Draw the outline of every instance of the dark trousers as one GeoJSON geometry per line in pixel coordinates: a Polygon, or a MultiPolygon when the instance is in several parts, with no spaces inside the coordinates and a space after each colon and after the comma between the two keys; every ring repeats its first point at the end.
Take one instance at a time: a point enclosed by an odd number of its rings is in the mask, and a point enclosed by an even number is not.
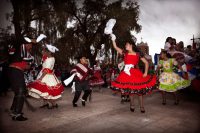
{"type": "Polygon", "coordinates": [[[25,81],[24,76],[24,75],[23,71],[19,70],[20,69],[10,67],[9,70],[9,77],[11,88],[14,92],[14,96],[12,104],[10,109],[14,112],[13,113],[17,114],[21,114],[22,112],[23,107],[25,99],[26,89],[25,81]]]}
{"type": "Polygon", "coordinates": [[[76,81],[75,84],[75,91],[76,89],[73,101],[73,103],[76,103],[78,100],[80,96],[82,91],[84,91],[84,93],[82,97],[83,100],[87,101],[87,99],[91,92],[91,89],[90,89],[88,81],[81,81],[83,82],[76,81]]]}

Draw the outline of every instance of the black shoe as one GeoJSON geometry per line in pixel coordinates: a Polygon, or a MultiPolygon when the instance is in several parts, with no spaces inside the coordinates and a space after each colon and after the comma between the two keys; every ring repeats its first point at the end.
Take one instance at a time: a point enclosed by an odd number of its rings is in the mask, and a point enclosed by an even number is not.
{"type": "Polygon", "coordinates": [[[13,115],[12,120],[17,121],[25,121],[29,119],[27,118],[22,115],[17,115],[19,116],[14,116],[13,115]]]}
{"type": "Polygon", "coordinates": [[[144,107],[140,107],[140,109],[141,113],[145,113],[145,111],[144,107]]]}
{"type": "Polygon", "coordinates": [[[135,109],[134,106],[130,106],[130,111],[133,112],[134,112],[135,109]]]}
{"type": "Polygon", "coordinates": [[[166,101],[164,102],[163,100],[162,105],[166,105],[166,101]]]}
{"type": "Polygon", "coordinates": [[[44,108],[47,107],[48,109],[49,105],[48,103],[46,104],[45,104],[41,106],[40,107],[40,108],[44,108]]]}
{"type": "Polygon", "coordinates": [[[77,107],[79,106],[75,103],[73,103],[73,107],[77,107]]]}
{"type": "Polygon", "coordinates": [[[82,106],[86,107],[84,106],[86,105],[85,101],[82,100],[82,106]]]}
{"type": "Polygon", "coordinates": [[[134,108],[130,108],[130,111],[133,112],[134,112],[135,109],[134,108]]]}

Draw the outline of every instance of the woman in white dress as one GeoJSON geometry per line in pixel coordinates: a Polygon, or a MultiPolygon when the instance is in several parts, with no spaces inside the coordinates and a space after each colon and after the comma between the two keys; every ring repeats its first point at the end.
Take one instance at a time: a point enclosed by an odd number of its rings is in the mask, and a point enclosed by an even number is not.
{"type": "Polygon", "coordinates": [[[43,108],[46,107],[49,109],[55,108],[59,107],[58,106],[55,101],[60,98],[61,98],[61,95],[64,90],[64,88],[62,84],[55,75],[53,70],[55,62],[55,58],[54,58],[52,53],[56,53],[54,52],[59,50],[55,47],[51,45],[46,45],[46,47],[43,51],[43,60],[42,69],[39,74],[36,80],[28,85],[28,87],[29,95],[35,98],[42,98],[43,100],[43,105],[39,107],[43,108]]]}

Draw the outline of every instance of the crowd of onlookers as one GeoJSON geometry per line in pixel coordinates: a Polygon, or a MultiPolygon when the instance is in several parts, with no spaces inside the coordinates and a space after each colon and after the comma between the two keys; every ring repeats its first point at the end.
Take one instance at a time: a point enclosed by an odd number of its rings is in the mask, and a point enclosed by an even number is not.
{"type": "MultiPolygon", "coordinates": [[[[172,57],[170,58],[175,58],[178,63],[179,66],[181,66],[183,71],[187,76],[183,78],[187,78],[192,81],[191,87],[199,92],[200,92],[200,88],[199,90],[196,86],[200,86],[199,85],[200,78],[199,80],[200,74],[199,76],[200,68],[200,46],[198,43],[194,43],[191,45],[184,46],[184,42],[182,41],[181,41],[177,43],[175,38],[169,37],[166,40],[164,47],[164,51],[165,49],[169,54],[172,57]]],[[[155,67],[158,63],[159,57],[159,54],[156,54],[154,60],[155,58],[155,67]]],[[[184,76],[180,74],[182,73],[178,73],[182,76],[184,76]]]]}

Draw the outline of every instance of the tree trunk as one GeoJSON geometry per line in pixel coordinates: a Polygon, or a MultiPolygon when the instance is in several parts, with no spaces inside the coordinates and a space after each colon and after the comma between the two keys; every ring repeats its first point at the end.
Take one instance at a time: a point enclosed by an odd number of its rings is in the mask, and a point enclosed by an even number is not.
{"type": "Polygon", "coordinates": [[[11,0],[11,1],[13,8],[13,13],[14,11],[13,17],[13,21],[15,33],[16,41],[16,42],[18,42],[13,45],[18,45],[18,47],[21,43],[21,33],[20,18],[20,10],[18,1],[14,0],[11,0]]]}

